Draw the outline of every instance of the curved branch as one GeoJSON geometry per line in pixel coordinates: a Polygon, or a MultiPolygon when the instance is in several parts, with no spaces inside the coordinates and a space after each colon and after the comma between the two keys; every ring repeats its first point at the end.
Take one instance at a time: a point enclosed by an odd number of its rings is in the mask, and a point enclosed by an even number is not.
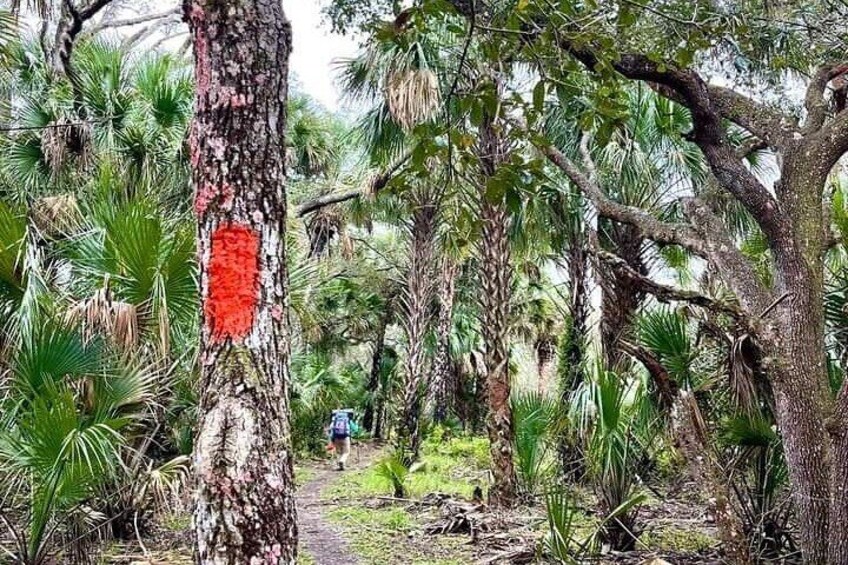
{"type": "MultiPolygon", "coordinates": [[[[304,203],[298,207],[296,213],[297,217],[301,217],[327,206],[358,198],[363,195],[363,190],[358,189],[341,193],[324,195],[304,203]]],[[[412,152],[411,150],[405,153],[397,160],[393,163],[383,172],[370,181],[368,193],[375,194],[384,188],[401,167],[411,158],[412,152]]]]}
{"type": "Polygon", "coordinates": [[[152,14],[147,14],[121,20],[116,20],[102,21],[96,25],[92,26],[89,30],[85,31],[82,35],[86,37],[94,35],[107,29],[112,29],[122,27],[127,27],[149,22],[156,20],[168,18],[175,15],[179,16],[181,13],[181,6],[177,6],[168,10],[152,14]]]}
{"type": "Polygon", "coordinates": [[[775,149],[785,148],[800,131],[794,118],[731,89],[708,83],[707,88],[710,100],[717,113],[723,118],[729,120],[763,140],[771,147],[775,149]]]}
{"type": "Polygon", "coordinates": [[[744,321],[746,317],[744,313],[738,306],[721,301],[697,292],[678,288],[657,282],[633,269],[624,259],[602,248],[597,241],[597,236],[593,235],[590,239],[591,243],[590,252],[617,274],[630,280],[643,291],[655,297],[658,301],[666,303],[675,301],[682,302],[705,308],[719,314],[727,315],[738,321],[744,321]]]}
{"type": "Polygon", "coordinates": [[[72,0],[63,0],[62,4],[60,20],[57,27],[53,49],[49,63],[54,76],[71,76],[70,65],[71,54],[78,35],[82,30],[83,25],[111,2],[111,0],[94,0],[83,6],[79,7],[74,4],[72,0]]]}
{"type": "Polygon", "coordinates": [[[584,173],[565,155],[553,145],[539,143],[535,146],[574,183],[589,199],[600,214],[611,219],[632,225],[638,229],[645,236],[659,243],[674,244],[680,245],[699,255],[703,255],[705,251],[703,243],[697,233],[688,225],[663,222],[641,208],[624,205],[608,197],[598,185],[588,175],[584,173]]]}
{"type": "MultiPolygon", "coordinates": [[[[741,125],[771,145],[781,147],[791,139],[781,124],[790,123],[781,115],[734,91],[707,85],[698,73],[690,69],[680,68],[670,62],[658,63],[641,54],[622,54],[618,60],[612,62],[612,67],[624,77],[656,84],[659,93],[687,107],[692,115],[693,129],[687,138],[699,146],[716,178],[751,214],[772,243],[789,243],[791,239],[786,222],[775,199],[737,155],[727,137],[722,118],[726,116],[740,120],[741,125]]],[[[588,69],[594,70],[599,62],[594,52],[585,47],[578,47],[566,41],[560,41],[560,46],[584,64],[588,69]]]]}
{"type": "Polygon", "coordinates": [[[848,72],[848,61],[820,66],[816,71],[807,88],[805,96],[805,107],[807,115],[804,127],[804,133],[812,133],[819,130],[824,124],[828,111],[828,104],[824,97],[827,86],[833,79],[848,72]]]}

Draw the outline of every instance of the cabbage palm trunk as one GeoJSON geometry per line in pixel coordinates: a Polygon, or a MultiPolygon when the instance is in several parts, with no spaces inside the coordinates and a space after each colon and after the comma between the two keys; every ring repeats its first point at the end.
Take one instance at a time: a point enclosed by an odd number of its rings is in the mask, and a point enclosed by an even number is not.
{"type": "Polygon", "coordinates": [[[486,192],[487,181],[492,178],[509,155],[501,124],[495,124],[495,116],[485,115],[480,130],[477,150],[483,178],[480,189],[480,216],[482,227],[480,246],[481,325],[484,347],[484,360],[486,375],[486,393],[488,408],[487,422],[493,478],[493,483],[489,495],[490,503],[499,506],[512,506],[516,500],[516,476],[513,461],[514,427],[510,403],[511,383],[509,367],[509,326],[512,273],[508,235],[510,219],[503,197],[493,200],[486,192]]]}
{"type": "MultiPolygon", "coordinates": [[[[588,285],[588,250],[583,231],[574,230],[570,235],[565,259],[568,265],[569,281],[569,316],[560,345],[558,370],[560,381],[559,385],[561,405],[565,411],[570,404],[572,395],[585,380],[586,356],[586,348],[588,344],[588,322],[590,299],[588,285]]],[[[562,475],[569,479],[577,479],[582,473],[584,465],[582,451],[572,434],[562,432],[558,446],[562,475]]]]}
{"type": "Polygon", "coordinates": [[[387,303],[386,310],[381,318],[377,330],[377,334],[373,346],[371,360],[371,366],[367,388],[367,401],[363,414],[363,428],[372,433],[373,437],[380,437],[375,426],[376,419],[375,414],[377,407],[377,395],[379,394],[381,370],[385,348],[385,341],[387,329],[392,315],[391,306],[387,303]]]}
{"type": "Polygon", "coordinates": [[[409,268],[402,300],[404,315],[402,323],[407,337],[407,353],[404,364],[405,377],[402,412],[397,441],[405,463],[410,464],[418,459],[421,442],[420,420],[423,401],[423,386],[426,381],[427,360],[425,339],[431,325],[430,309],[435,287],[433,283],[435,238],[438,215],[438,206],[431,188],[423,188],[414,191],[412,201],[413,205],[411,235],[409,247],[409,268]]]}
{"type": "Polygon", "coordinates": [[[456,387],[455,378],[456,372],[451,353],[451,342],[453,307],[455,295],[456,277],[460,266],[450,257],[443,256],[441,264],[438,292],[439,310],[437,323],[436,348],[433,370],[432,384],[429,388],[433,396],[433,418],[436,423],[442,423],[446,421],[452,408],[452,401],[456,387]]]}
{"type": "Polygon", "coordinates": [[[284,142],[291,29],[280,2],[267,0],[193,0],[184,6],[194,45],[196,86],[195,117],[189,141],[197,218],[202,310],[200,415],[193,464],[196,483],[194,525],[197,542],[196,562],[207,564],[295,563],[297,550],[297,536],[289,413],[289,327],[286,310],[287,288],[285,221],[286,216],[284,142]]]}
{"type": "MultiPolygon", "coordinates": [[[[621,369],[628,362],[629,357],[621,346],[622,341],[631,337],[635,316],[645,296],[641,288],[630,278],[612,269],[604,268],[601,272],[602,297],[601,301],[600,318],[601,340],[605,363],[610,370],[621,369]]],[[[631,269],[643,275],[648,275],[642,256],[643,239],[633,226],[605,220],[607,228],[603,243],[606,248],[624,260],[631,269]]]]}

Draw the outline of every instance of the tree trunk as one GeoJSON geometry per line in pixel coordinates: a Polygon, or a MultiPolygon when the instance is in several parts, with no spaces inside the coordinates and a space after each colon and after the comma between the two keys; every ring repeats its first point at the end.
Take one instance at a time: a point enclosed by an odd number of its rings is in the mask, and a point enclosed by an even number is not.
{"type": "Polygon", "coordinates": [[[438,289],[439,309],[437,325],[436,348],[433,370],[432,383],[429,388],[433,396],[433,420],[437,423],[445,423],[451,410],[451,401],[455,387],[454,379],[455,375],[454,363],[451,354],[452,317],[455,292],[455,280],[460,266],[449,257],[443,257],[438,289]]]}
{"type": "MultiPolygon", "coordinates": [[[[588,284],[588,252],[584,235],[582,231],[571,234],[566,257],[569,275],[569,316],[559,348],[559,357],[558,364],[560,400],[563,410],[567,410],[572,394],[585,381],[585,351],[588,339],[589,293],[588,284]]],[[[583,473],[583,457],[577,438],[566,432],[561,435],[558,447],[562,475],[570,480],[574,480],[583,473]]]]}
{"type": "Polygon", "coordinates": [[[437,214],[437,207],[429,192],[425,189],[415,197],[410,246],[410,261],[407,283],[404,294],[405,315],[403,323],[407,339],[407,354],[405,360],[405,379],[403,401],[403,411],[397,440],[406,464],[410,464],[418,459],[421,444],[420,423],[423,389],[427,364],[425,339],[431,323],[430,307],[433,296],[434,248],[437,214]]]}
{"type": "Polygon", "coordinates": [[[278,1],[246,0],[227,2],[195,0],[185,3],[185,14],[194,41],[196,84],[195,118],[189,140],[198,227],[198,250],[202,304],[200,420],[193,465],[197,484],[194,519],[198,562],[206,564],[295,563],[297,538],[289,415],[289,339],[285,239],[284,142],[291,28],[278,1]]]}
{"type": "MultiPolygon", "coordinates": [[[[486,183],[480,188],[480,216],[482,224],[480,277],[481,281],[481,294],[482,328],[488,409],[487,425],[492,463],[493,484],[489,494],[490,504],[511,507],[516,501],[516,478],[513,459],[514,427],[510,404],[511,382],[508,344],[512,274],[508,236],[509,218],[503,197],[493,202],[485,191],[486,183]]],[[[495,125],[494,116],[485,116],[480,132],[478,151],[484,180],[494,178],[498,168],[507,158],[507,146],[501,130],[502,124],[495,125]]]]}
{"type": "Polygon", "coordinates": [[[363,429],[372,433],[373,437],[379,437],[375,432],[374,426],[375,420],[375,407],[376,399],[380,386],[381,368],[385,346],[385,337],[391,315],[390,307],[387,304],[387,309],[380,321],[375,341],[373,347],[370,372],[367,387],[367,394],[366,405],[363,414],[363,429]]]}
{"type": "MultiPolygon", "coordinates": [[[[775,398],[775,414],[782,435],[800,525],[800,542],[806,563],[848,563],[848,556],[835,553],[836,547],[827,548],[829,527],[839,527],[839,516],[843,516],[847,509],[836,504],[840,497],[834,496],[831,502],[831,467],[836,463],[834,469],[840,468],[846,453],[832,452],[826,427],[833,403],[828,389],[825,358],[823,309],[820,292],[813,291],[809,279],[802,270],[798,270],[786,291],[793,293],[793,297],[784,299],[774,310],[775,333],[767,338],[763,346],[772,380],[775,398]],[[829,513],[832,509],[834,520],[829,525],[829,513]]],[[[831,541],[844,535],[844,530],[831,532],[831,541]]],[[[844,420],[838,427],[844,429],[844,420]]]]}
{"type": "MultiPolygon", "coordinates": [[[[601,317],[600,323],[602,348],[606,365],[611,370],[622,368],[629,358],[618,344],[623,340],[629,339],[632,332],[634,317],[644,297],[644,293],[632,280],[613,270],[608,268],[601,271],[602,282],[601,317]]],[[[600,231],[608,236],[604,238],[605,247],[623,259],[632,269],[641,274],[648,275],[642,257],[643,238],[639,236],[638,230],[632,226],[608,220],[604,220],[608,228],[600,231]]]]}

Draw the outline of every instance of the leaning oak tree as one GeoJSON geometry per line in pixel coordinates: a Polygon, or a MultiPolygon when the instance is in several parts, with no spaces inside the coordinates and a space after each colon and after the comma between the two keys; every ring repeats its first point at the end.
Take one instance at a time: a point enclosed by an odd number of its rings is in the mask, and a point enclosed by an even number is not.
{"type": "Polygon", "coordinates": [[[196,486],[195,528],[199,563],[295,563],[297,539],[289,413],[289,330],[287,318],[287,278],[285,244],[285,160],[284,141],[291,28],[278,0],[193,0],[184,2],[184,16],[191,30],[195,55],[196,94],[195,117],[189,140],[197,219],[203,323],[200,353],[201,377],[200,421],[194,456],[196,486]]]}
{"type": "Polygon", "coordinates": [[[569,96],[568,75],[586,68],[603,85],[592,95],[599,110],[609,110],[609,94],[618,80],[640,80],[690,111],[692,127],[685,137],[699,148],[719,188],[740,204],[755,221],[767,241],[775,269],[774,285],[766,285],[734,241],[717,208],[696,191],[680,199],[682,221],[663,220],[643,209],[616,203],[600,188],[585,139],[583,157],[578,164],[534,134],[529,137],[584,193],[602,216],[636,227],[641,235],[657,243],[679,245],[706,261],[738,298],[750,335],[758,341],[775,395],[776,413],[786,452],[801,529],[801,545],[805,563],[848,564],[848,426],[848,387],[831,393],[827,372],[823,311],[824,255],[834,243],[828,213],[828,179],[837,163],[848,150],[848,112],[845,108],[845,13],[834,18],[829,7],[812,2],[806,12],[791,2],[771,8],[786,12],[775,14],[758,2],[712,5],[701,10],[700,4],[640,6],[633,2],[608,2],[592,15],[595,6],[550,10],[547,2],[520,2],[516,11],[498,15],[490,3],[453,0],[454,8],[469,17],[483,19],[502,41],[513,39],[531,64],[538,64],[542,76],[555,79],[541,88],[557,92],[559,101],[569,96]],[[694,64],[695,56],[707,57],[722,48],[744,50],[739,56],[748,55],[749,82],[767,85],[768,65],[795,59],[794,71],[807,73],[802,110],[797,114],[736,89],[709,83],[704,67],[694,64]],[[753,145],[768,147],[778,158],[779,180],[770,188],[743,161],[753,145]],[[775,33],[792,34],[779,58],[760,50],[775,33]],[[728,122],[752,136],[754,142],[740,147],[730,141],[728,122]],[[729,35],[741,39],[730,47],[721,39],[729,35]],[[750,40],[757,33],[762,41],[750,40]],[[672,45],[662,43],[671,36],[672,45]]]}
{"type": "Polygon", "coordinates": [[[773,284],[765,284],[741,250],[711,199],[695,190],[680,199],[681,221],[662,219],[646,210],[617,203],[600,188],[585,136],[583,156],[575,162],[534,133],[528,136],[589,198],[600,215],[635,227],[640,235],[659,244],[679,245],[705,260],[737,297],[750,335],[758,342],[775,396],[775,411],[783,440],[799,519],[803,557],[806,563],[848,564],[848,390],[848,381],[832,393],[827,372],[823,301],[824,256],[837,241],[831,231],[828,196],[829,177],[848,149],[848,110],[845,103],[848,72],[846,6],[825,2],[786,2],[682,3],[615,1],[553,7],[548,1],[520,1],[503,11],[501,4],[478,0],[450,0],[456,11],[488,28],[493,41],[514,43],[489,52],[497,59],[502,52],[538,68],[541,81],[534,91],[534,115],[547,92],[556,92],[558,104],[578,94],[588,100],[596,114],[615,122],[615,92],[618,81],[642,81],[691,113],[691,129],[684,137],[699,148],[719,190],[737,202],[754,220],[768,243],[775,273],[773,284]],[[778,180],[770,187],[746,165],[745,158],[754,147],[766,148],[775,154],[778,180]],[[712,84],[707,76],[729,58],[735,64],[720,71],[737,76],[740,87],[712,84]],[[583,69],[598,79],[595,91],[569,89],[571,75],[583,69]],[[805,91],[798,108],[793,110],[788,80],[805,91]],[[752,138],[740,147],[731,140],[729,124],[752,138]],[[768,92],[761,100],[749,92],[752,85],[768,92]]]}

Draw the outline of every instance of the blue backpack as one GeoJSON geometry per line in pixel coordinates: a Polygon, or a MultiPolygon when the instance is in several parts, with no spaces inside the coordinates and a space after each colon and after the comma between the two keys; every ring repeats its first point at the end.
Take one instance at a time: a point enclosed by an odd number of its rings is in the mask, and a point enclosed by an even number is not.
{"type": "Polygon", "coordinates": [[[341,439],[349,437],[350,433],[350,420],[348,414],[345,412],[338,412],[332,415],[331,432],[333,437],[341,439]]]}

